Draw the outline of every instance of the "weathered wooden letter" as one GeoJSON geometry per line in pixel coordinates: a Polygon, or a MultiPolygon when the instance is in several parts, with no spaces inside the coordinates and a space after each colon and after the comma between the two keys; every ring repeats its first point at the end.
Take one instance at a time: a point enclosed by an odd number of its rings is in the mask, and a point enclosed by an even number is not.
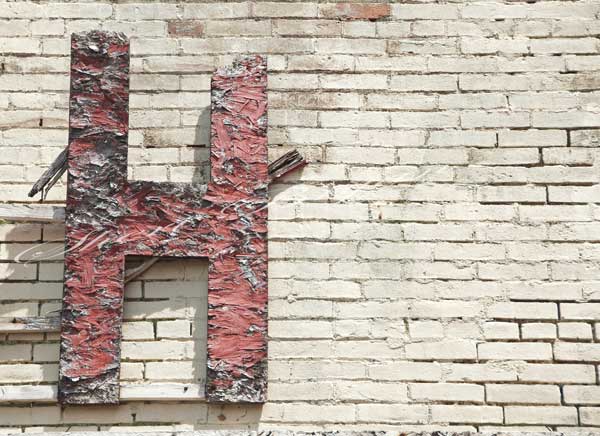
{"type": "Polygon", "coordinates": [[[211,145],[211,180],[207,186],[200,185],[127,181],[128,87],[129,45],[124,35],[112,33],[91,32],[72,36],[70,119],[66,229],[65,285],[61,329],[59,399],[62,404],[118,404],[120,352],[125,256],[207,257],[209,261],[208,296],[208,377],[206,391],[208,401],[239,402],[265,402],[266,391],[267,281],[267,193],[268,177],[266,132],[267,128],[266,61],[257,55],[238,61],[230,68],[217,71],[212,80],[211,145]]]}

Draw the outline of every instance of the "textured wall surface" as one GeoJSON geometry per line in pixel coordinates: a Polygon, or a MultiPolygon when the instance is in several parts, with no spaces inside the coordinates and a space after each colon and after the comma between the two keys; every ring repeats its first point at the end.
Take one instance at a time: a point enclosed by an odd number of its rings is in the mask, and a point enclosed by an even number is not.
{"type": "MultiPolygon", "coordinates": [[[[597,375],[600,353],[600,177],[597,160],[600,137],[600,1],[425,2],[380,4],[338,3],[63,2],[0,2],[0,202],[25,202],[31,185],[67,142],[69,33],[96,28],[123,31],[131,38],[130,178],[139,180],[206,181],[210,76],[215,67],[228,64],[237,52],[269,55],[269,139],[271,158],[296,147],[312,161],[307,168],[271,186],[269,288],[270,293],[269,402],[263,406],[224,406],[189,403],[128,402],[117,407],[59,407],[55,404],[0,404],[0,431],[244,428],[427,430],[450,426],[456,430],[530,429],[568,431],[600,428],[600,388],[597,375]]],[[[122,378],[126,383],[203,382],[206,344],[206,264],[200,261],[163,261],[126,288],[122,378]]],[[[0,224],[0,318],[47,314],[59,308],[62,289],[62,226],[0,224]]],[[[6,334],[0,343],[0,385],[57,383],[58,334],[6,334]]],[[[64,184],[51,190],[50,201],[64,201],[64,184]]]]}

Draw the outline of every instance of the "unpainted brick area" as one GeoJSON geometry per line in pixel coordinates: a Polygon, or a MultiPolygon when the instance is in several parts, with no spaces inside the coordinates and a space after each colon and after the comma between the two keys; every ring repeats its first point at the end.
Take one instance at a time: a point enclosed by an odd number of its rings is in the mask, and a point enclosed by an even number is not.
{"type": "MultiPolygon", "coordinates": [[[[207,176],[210,76],[216,67],[228,64],[237,54],[266,53],[269,63],[269,137],[271,160],[296,147],[311,161],[309,166],[270,186],[270,290],[269,401],[264,405],[208,405],[204,403],[127,402],[117,407],[59,407],[53,403],[0,404],[0,433],[70,430],[190,430],[195,429],[388,430],[598,430],[600,426],[600,389],[597,372],[600,361],[600,76],[600,1],[423,1],[387,3],[233,2],[0,2],[0,202],[27,202],[31,185],[67,143],[70,33],[98,29],[123,31],[131,38],[130,179],[203,183],[207,176]]],[[[203,382],[206,345],[206,262],[163,260],[126,288],[122,380],[128,383],[203,382]]],[[[61,306],[63,228],[59,225],[5,223],[0,224],[0,318],[50,314],[61,306]]],[[[0,334],[0,385],[54,385],[57,379],[58,334],[0,334]]],[[[54,187],[48,201],[64,202],[65,182],[54,187]]]]}

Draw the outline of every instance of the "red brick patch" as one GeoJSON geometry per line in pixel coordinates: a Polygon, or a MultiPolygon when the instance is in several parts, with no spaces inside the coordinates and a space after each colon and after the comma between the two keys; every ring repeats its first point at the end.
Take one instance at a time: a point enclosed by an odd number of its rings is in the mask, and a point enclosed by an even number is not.
{"type": "Polygon", "coordinates": [[[194,37],[199,37],[203,35],[204,31],[204,25],[201,21],[193,20],[173,20],[168,22],[168,31],[169,35],[173,36],[194,37]]]}
{"type": "Polygon", "coordinates": [[[390,5],[383,3],[366,3],[362,4],[354,3],[336,3],[338,4],[326,5],[324,6],[323,15],[328,18],[336,18],[344,20],[376,20],[388,17],[390,14],[390,5]]]}

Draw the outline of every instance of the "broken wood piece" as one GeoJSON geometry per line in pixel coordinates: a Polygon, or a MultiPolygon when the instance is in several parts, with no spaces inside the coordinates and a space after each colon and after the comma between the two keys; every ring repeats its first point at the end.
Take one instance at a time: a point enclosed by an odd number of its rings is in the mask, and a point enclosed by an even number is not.
{"type": "Polygon", "coordinates": [[[58,332],[60,331],[60,316],[51,316],[45,317],[39,316],[41,317],[19,317],[11,319],[0,319],[0,333],[35,333],[58,332]]]}
{"type": "Polygon", "coordinates": [[[293,150],[283,155],[277,159],[269,165],[269,175],[270,181],[277,179],[301,167],[305,166],[307,162],[297,150],[293,150]]]}
{"type": "Polygon", "coordinates": [[[35,196],[38,192],[43,191],[42,196],[42,202],[45,198],[50,188],[57,182],[67,169],[67,162],[68,148],[64,148],[47,170],[42,175],[34,185],[28,194],[29,198],[35,196]]]}
{"type": "MultiPolygon", "coordinates": [[[[67,169],[67,161],[66,159],[68,148],[65,148],[59,155],[52,164],[34,185],[28,195],[29,197],[33,197],[39,192],[44,190],[42,200],[44,200],[52,186],[57,182],[67,169]]],[[[277,179],[307,164],[307,162],[297,150],[293,150],[288,152],[268,165],[268,169],[270,182],[277,179]]],[[[0,205],[0,219],[11,219],[3,217],[2,205],[0,205]]],[[[64,220],[64,209],[63,209],[61,220],[64,220]]],[[[18,220],[19,216],[15,216],[14,220],[18,220]]]]}

